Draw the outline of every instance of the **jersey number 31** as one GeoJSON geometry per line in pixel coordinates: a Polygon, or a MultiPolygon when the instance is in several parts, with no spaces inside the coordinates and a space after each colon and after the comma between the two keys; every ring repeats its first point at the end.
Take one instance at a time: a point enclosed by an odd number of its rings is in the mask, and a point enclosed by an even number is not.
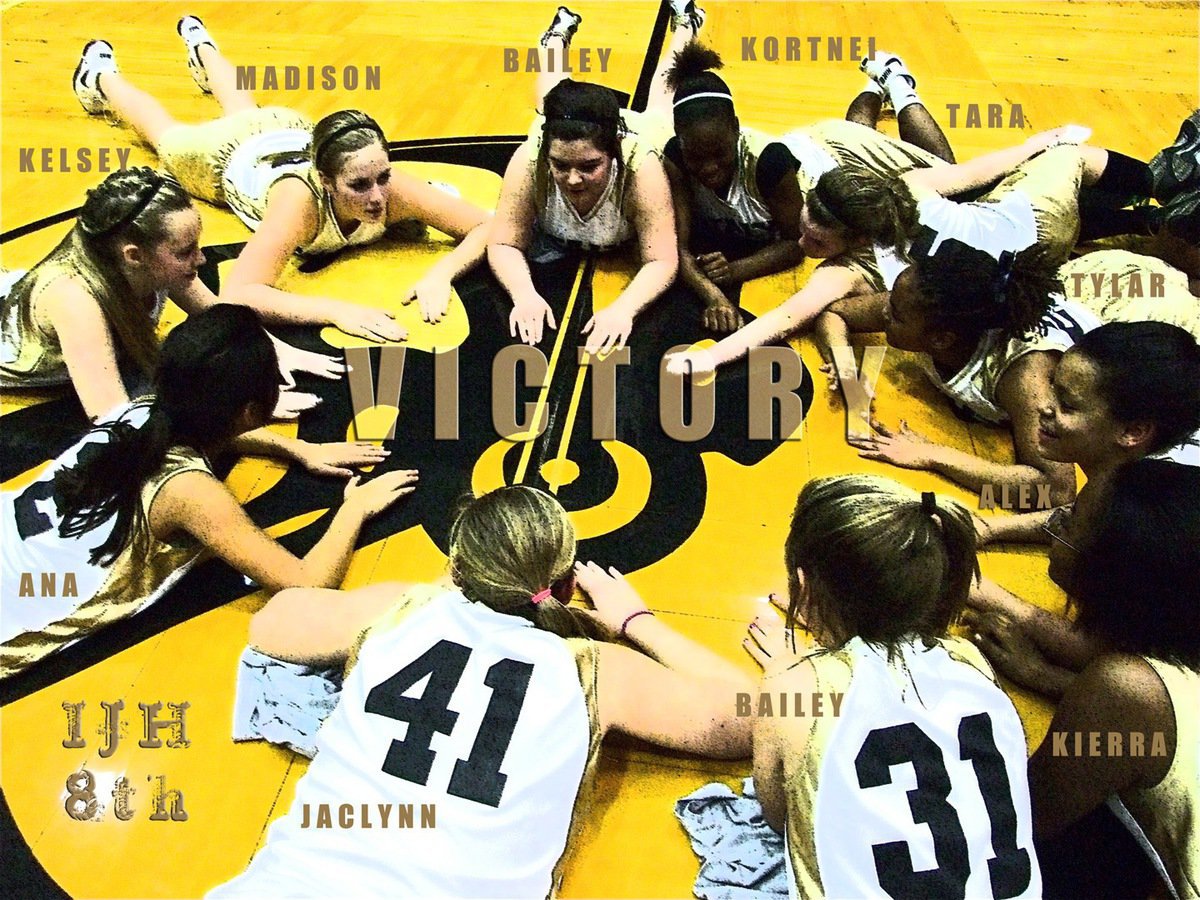
{"type": "MultiPolygon", "coordinates": [[[[860,788],[871,788],[891,783],[890,767],[910,763],[916,775],[916,788],[907,793],[913,822],[927,825],[932,835],[937,868],[915,872],[906,842],[896,841],[871,846],[881,887],[892,897],[964,898],[970,870],[967,840],[956,809],[947,801],[952,787],[941,747],[913,722],[870,731],[855,760],[860,788]]],[[[992,896],[998,900],[1020,896],[1032,881],[1030,852],[1017,846],[1017,818],[1004,759],[996,746],[990,717],[982,712],[962,719],[958,731],[960,758],[971,762],[989,818],[993,856],[988,862],[992,896]]]]}

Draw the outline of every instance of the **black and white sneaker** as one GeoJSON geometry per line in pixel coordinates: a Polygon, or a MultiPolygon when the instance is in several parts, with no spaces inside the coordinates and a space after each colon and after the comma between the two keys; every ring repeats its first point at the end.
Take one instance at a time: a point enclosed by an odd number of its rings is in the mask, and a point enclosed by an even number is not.
{"type": "Polygon", "coordinates": [[[1184,120],[1175,142],[1155,155],[1149,163],[1154,179],[1153,196],[1165,205],[1177,195],[1190,189],[1200,189],[1200,110],[1196,110],[1184,120]]]}
{"type": "Polygon", "coordinates": [[[72,82],[73,89],[80,103],[89,114],[96,115],[102,114],[109,110],[109,104],[99,85],[99,76],[104,73],[114,73],[118,71],[112,45],[105,40],[92,40],[85,45],[78,64],[74,72],[72,82]]]}
{"type": "Polygon", "coordinates": [[[694,33],[698,32],[705,19],[705,11],[697,6],[693,0],[670,0],[671,16],[670,25],[672,32],[681,27],[687,27],[694,33]]]}
{"type": "Polygon", "coordinates": [[[911,88],[916,89],[916,79],[907,69],[902,59],[897,55],[883,51],[877,51],[872,57],[864,59],[860,62],[860,69],[879,85],[886,88],[888,80],[897,74],[906,80],[911,88]]]}
{"type": "Polygon", "coordinates": [[[560,37],[564,45],[569,45],[582,20],[582,16],[578,15],[564,6],[559,6],[551,23],[540,39],[540,45],[545,48],[552,37],[560,37]]]}
{"type": "Polygon", "coordinates": [[[199,55],[199,47],[206,44],[216,49],[215,42],[200,19],[195,16],[189,15],[181,18],[177,24],[177,30],[187,46],[187,60],[188,68],[195,82],[203,93],[212,93],[209,83],[208,74],[199,55]]]}

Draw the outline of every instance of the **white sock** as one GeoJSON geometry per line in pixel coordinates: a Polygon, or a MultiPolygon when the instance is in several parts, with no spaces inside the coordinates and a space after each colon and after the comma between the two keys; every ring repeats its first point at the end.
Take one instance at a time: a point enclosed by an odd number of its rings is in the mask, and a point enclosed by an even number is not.
{"type": "Polygon", "coordinates": [[[885,81],[886,90],[897,116],[907,107],[922,102],[915,90],[904,76],[899,74],[894,74],[885,81]]]}
{"type": "Polygon", "coordinates": [[[861,93],[873,93],[882,96],[885,94],[885,88],[872,78],[868,78],[868,82],[863,86],[861,93]]]}

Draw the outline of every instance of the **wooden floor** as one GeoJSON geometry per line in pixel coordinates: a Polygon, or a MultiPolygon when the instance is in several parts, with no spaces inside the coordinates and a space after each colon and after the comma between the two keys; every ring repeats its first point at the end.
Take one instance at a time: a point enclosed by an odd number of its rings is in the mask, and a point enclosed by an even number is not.
{"type": "MultiPolygon", "coordinates": [[[[215,103],[197,91],[187,73],[174,22],[184,13],[199,14],[232,61],[260,65],[380,65],[382,88],[378,93],[260,91],[259,102],[294,106],[314,118],[350,105],[374,114],[392,140],[524,133],[533,111],[533,74],[502,72],[502,47],[532,47],[553,11],[552,4],[477,2],[255,2],[11,2],[3,5],[1,263],[6,268],[30,267],[65,233],[70,223],[23,229],[78,206],[97,173],[21,173],[20,147],[131,147],[133,135],[82,112],[69,87],[79,48],[92,37],[111,40],[123,71],[185,121],[215,116],[215,103]]],[[[3,791],[23,837],[52,878],[73,897],[181,897],[198,895],[243,870],[272,819],[286,810],[305,761],[268,745],[231,743],[234,670],[250,616],[265,599],[253,594],[187,622],[3,708],[3,791]],[[63,814],[64,780],[83,766],[140,784],[134,820],[81,824],[63,814]],[[189,749],[138,749],[137,702],[188,700],[189,749]],[[102,761],[97,755],[100,701],[123,699],[132,725],[115,757],[102,761]],[[147,822],[151,775],[185,793],[187,823],[147,822]],[[83,700],[86,750],[66,750],[63,703],[83,700]]],[[[1026,133],[1070,121],[1090,125],[1098,143],[1144,159],[1174,138],[1180,120],[1199,103],[1196,2],[852,2],[709,2],[705,36],[723,54],[742,122],[776,133],[822,118],[840,117],[863,81],[853,62],[741,60],[743,37],[832,35],[874,37],[879,47],[904,54],[929,109],[948,127],[948,104],[960,104],[958,127],[946,131],[960,159],[1019,141],[1020,130],[963,127],[968,104],[989,104],[1021,104],[1026,133]]],[[[754,598],[784,587],[782,544],[796,492],[813,476],[856,471],[877,472],[975,504],[976,499],[935,476],[864,462],[844,441],[844,413],[819,392],[804,424],[804,435],[748,468],[715,453],[705,457],[708,491],[703,522],[674,553],[630,576],[652,606],[685,632],[753,671],[739,645],[746,623],[761,608],[754,598]]],[[[669,897],[689,895],[698,865],[672,812],[674,800],[715,779],[735,785],[749,764],[715,764],[619,745],[606,748],[599,774],[599,800],[568,870],[563,896],[669,897]]],[[[1012,456],[1006,433],[957,420],[902,352],[888,351],[876,408],[883,421],[906,420],[931,437],[1001,459],[1012,456]]],[[[574,45],[613,48],[607,72],[591,79],[633,94],[659,10],[654,2],[577,2],[585,20],[574,45]]],[[[312,276],[289,272],[289,288],[394,304],[400,282],[415,276],[445,245],[398,251],[368,250],[312,276]]],[[[347,586],[394,578],[433,579],[446,561],[419,526],[357,551],[347,586]]],[[[983,572],[1045,607],[1060,610],[1064,597],[1047,581],[1042,551],[1005,548],[984,554],[983,572]]],[[[762,313],[804,283],[809,268],[751,284],[744,305],[762,313]]],[[[245,460],[229,478],[241,499],[264,495],[283,474],[280,466],[245,460]]],[[[488,172],[414,166],[456,184],[480,202],[492,206],[500,180],[488,172]]],[[[203,205],[204,245],[245,240],[246,231],[231,214],[203,205]]],[[[1038,745],[1049,723],[1047,703],[1013,689],[1031,747],[1038,745]]],[[[579,520],[593,534],[609,529],[626,512],[614,504],[579,520]]],[[[615,297],[629,272],[610,267],[596,281],[599,296],[615,297]]],[[[811,372],[818,363],[810,341],[797,342],[811,372]]],[[[7,397],[5,414],[39,399],[7,397]]],[[[321,513],[315,510],[277,531],[299,529],[321,513]]],[[[139,144],[130,163],[155,161],[139,144]]]]}

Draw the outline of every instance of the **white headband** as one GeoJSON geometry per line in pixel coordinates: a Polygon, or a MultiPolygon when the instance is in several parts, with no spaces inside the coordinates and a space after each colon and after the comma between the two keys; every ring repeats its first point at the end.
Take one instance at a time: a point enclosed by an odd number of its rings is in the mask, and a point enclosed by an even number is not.
{"type": "Polygon", "coordinates": [[[714,98],[718,98],[733,102],[731,94],[716,92],[701,92],[689,95],[674,102],[673,108],[677,108],[683,104],[695,99],[714,98]]]}

